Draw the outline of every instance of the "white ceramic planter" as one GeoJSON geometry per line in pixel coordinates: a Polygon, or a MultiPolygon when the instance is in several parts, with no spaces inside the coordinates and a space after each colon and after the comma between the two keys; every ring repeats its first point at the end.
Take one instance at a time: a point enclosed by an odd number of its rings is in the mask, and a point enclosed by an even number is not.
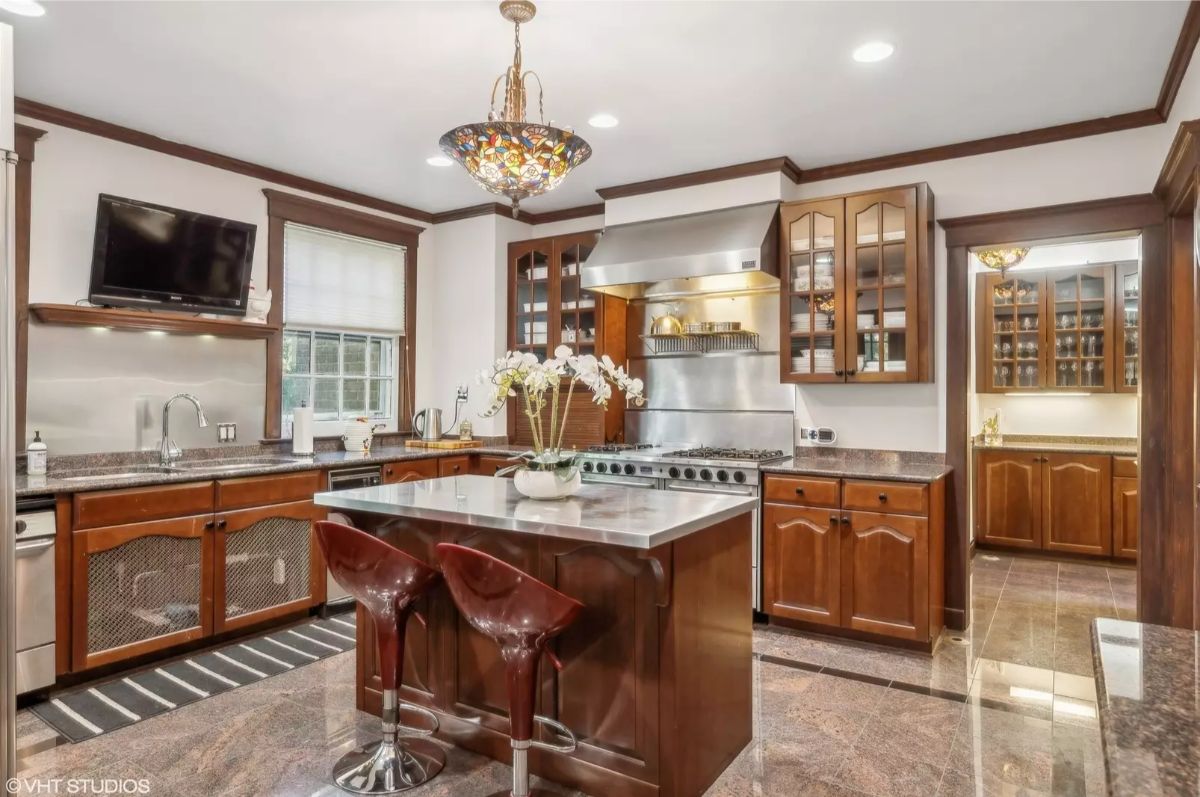
{"type": "Polygon", "coordinates": [[[517,470],[514,474],[514,483],[517,490],[527,497],[539,500],[558,500],[574,494],[583,486],[578,468],[572,468],[567,476],[563,471],[538,471],[523,469],[517,470]]]}

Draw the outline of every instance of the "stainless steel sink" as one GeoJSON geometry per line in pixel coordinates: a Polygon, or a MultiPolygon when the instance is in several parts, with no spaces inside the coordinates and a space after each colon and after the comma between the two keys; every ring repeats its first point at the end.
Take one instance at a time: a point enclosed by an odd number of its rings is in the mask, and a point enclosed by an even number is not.
{"type": "Polygon", "coordinates": [[[184,462],[177,462],[171,466],[171,472],[215,472],[238,471],[260,468],[266,466],[290,464],[295,464],[297,460],[284,457],[256,457],[239,459],[184,462]]]}
{"type": "Polygon", "coordinates": [[[82,481],[98,479],[131,479],[148,476],[193,473],[215,474],[230,472],[239,472],[274,465],[295,464],[297,460],[285,457],[265,456],[261,457],[183,462],[178,462],[168,466],[151,465],[139,466],[121,466],[108,469],[97,468],[73,474],[69,472],[53,477],[65,481],[82,481]]]}
{"type": "Polygon", "coordinates": [[[72,475],[52,475],[53,478],[65,481],[80,481],[100,479],[130,479],[156,475],[171,474],[177,472],[174,468],[155,466],[134,466],[108,469],[101,468],[91,469],[84,473],[79,473],[72,475]]]}

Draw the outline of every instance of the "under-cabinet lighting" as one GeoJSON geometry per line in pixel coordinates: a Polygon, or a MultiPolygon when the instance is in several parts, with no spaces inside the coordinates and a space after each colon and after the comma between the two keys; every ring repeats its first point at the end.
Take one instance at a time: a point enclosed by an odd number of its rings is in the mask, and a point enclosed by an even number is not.
{"type": "Polygon", "coordinates": [[[1045,397],[1089,397],[1096,394],[1088,392],[1043,392],[1039,393],[1023,392],[1007,392],[1003,395],[1010,396],[1045,397]]]}
{"type": "Polygon", "coordinates": [[[146,335],[157,336],[164,336],[168,333],[163,330],[146,330],[146,335]]]}
{"type": "Polygon", "coordinates": [[[45,6],[35,0],[0,0],[0,10],[7,11],[18,15],[30,17],[38,17],[43,16],[46,12],[45,6]]]}
{"type": "Polygon", "coordinates": [[[101,326],[94,326],[90,328],[93,332],[100,333],[105,333],[110,331],[111,327],[101,326]]]}

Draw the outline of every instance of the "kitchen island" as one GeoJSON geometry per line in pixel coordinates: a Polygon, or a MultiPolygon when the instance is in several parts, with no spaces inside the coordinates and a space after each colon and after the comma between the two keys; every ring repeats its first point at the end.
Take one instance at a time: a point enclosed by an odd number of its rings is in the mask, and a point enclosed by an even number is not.
{"type": "MultiPolygon", "coordinates": [[[[533,501],[518,494],[510,480],[481,476],[454,477],[318,494],[315,503],[349,516],[354,524],[425,562],[435,562],[434,545],[451,541],[495,555],[586,604],[583,614],[552,644],[562,671],[543,661],[537,713],[563,722],[580,740],[573,754],[531,750],[531,772],[591,794],[700,796],[752,738],[751,513],[757,501],[746,497],[645,490],[616,485],[586,484],[577,496],[554,502],[533,501]]],[[[509,761],[507,702],[503,668],[496,645],[463,622],[443,585],[418,606],[428,624],[408,623],[401,698],[436,711],[441,719],[439,738],[502,761],[509,761]]],[[[355,701],[360,709],[379,713],[381,694],[371,619],[359,610],[355,701]]]]}

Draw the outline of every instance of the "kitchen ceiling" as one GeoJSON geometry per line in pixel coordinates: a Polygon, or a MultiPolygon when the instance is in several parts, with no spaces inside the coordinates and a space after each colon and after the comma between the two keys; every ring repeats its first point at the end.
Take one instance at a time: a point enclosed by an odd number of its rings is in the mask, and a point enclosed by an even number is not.
{"type": "MultiPolygon", "coordinates": [[[[596,188],[785,155],[803,169],[1139,110],[1153,107],[1187,9],[1187,2],[580,2],[545,0],[522,33],[525,64],[546,80],[547,118],[576,128],[594,147],[595,155],[555,191],[527,203],[536,212],[597,202],[596,188]],[[878,63],[857,63],[851,51],[871,39],[895,44],[893,56],[878,63]],[[586,120],[601,111],[621,120],[615,128],[591,129],[586,120]]],[[[460,170],[427,165],[446,129],[485,117],[492,82],[511,58],[512,29],[497,16],[495,2],[282,2],[46,2],[46,16],[32,19],[0,13],[16,30],[16,86],[18,96],[435,213],[492,200],[460,170]]]]}

